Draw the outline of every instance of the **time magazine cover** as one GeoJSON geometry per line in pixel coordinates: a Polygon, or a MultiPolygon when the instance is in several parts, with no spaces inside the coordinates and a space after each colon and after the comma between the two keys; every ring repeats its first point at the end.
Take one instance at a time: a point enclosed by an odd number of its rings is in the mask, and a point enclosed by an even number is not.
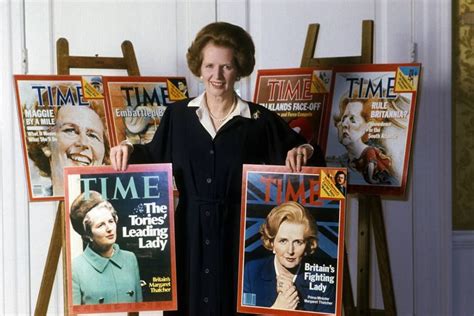
{"type": "Polygon", "coordinates": [[[344,237],[345,195],[347,168],[303,167],[302,173],[293,173],[283,166],[243,165],[242,214],[240,244],[238,297],[237,311],[248,313],[288,315],[342,315],[342,285],[344,237]]]}
{"type": "Polygon", "coordinates": [[[186,79],[182,77],[118,77],[108,76],[104,78],[104,88],[108,105],[110,109],[114,133],[114,140],[118,143],[126,139],[135,144],[143,144],[148,143],[152,139],[167,106],[174,102],[188,98],[186,79]]]}
{"type": "Polygon", "coordinates": [[[331,115],[326,130],[327,134],[326,160],[328,166],[337,167],[347,167],[349,173],[348,178],[349,192],[376,194],[403,195],[406,187],[416,103],[421,68],[420,64],[376,64],[372,65],[359,65],[334,67],[333,80],[333,91],[331,95],[331,115]]]}
{"type": "Polygon", "coordinates": [[[66,281],[67,304],[70,314],[83,313],[158,310],[177,310],[177,293],[175,259],[174,212],[171,175],[172,171],[171,164],[130,165],[125,173],[114,171],[111,166],[95,167],[69,167],[65,169],[65,220],[66,244],[65,251],[67,276],[66,281]]]}
{"type": "Polygon", "coordinates": [[[59,76],[15,75],[15,80],[18,114],[20,126],[30,201],[55,200],[62,200],[64,195],[63,182],[63,168],[69,166],[96,166],[109,164],[109,151],[112,143],[110,126],[102,94],[96,90],[95,86],[100,87],[101,83],[101,77],[59,76]]]}
{"type": "Polygon", "coordinates": [[[328,117],[328,101],[330,89],[332,73],[332,69],[300,68],[293,68],[291,69],[276,69],[258,70],[254,98],[254,102],[262,105],[271,110],[276,112],[287,121],[290,126],[304,137],[308,143],[314,146],[319,144],[323,149],[325,141],[322,129],[325,125],[324,122],[328,117]]]}

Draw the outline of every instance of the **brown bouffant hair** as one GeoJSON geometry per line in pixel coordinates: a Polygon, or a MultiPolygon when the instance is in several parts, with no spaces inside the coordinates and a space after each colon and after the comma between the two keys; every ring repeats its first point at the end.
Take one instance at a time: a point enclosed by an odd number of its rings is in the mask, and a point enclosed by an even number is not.
{"type": "Polygon", "coordinates": [[[282,223],[286,221],[291,223],[302,224],[305,226],[304,238],[305,238],[306,245],[305,254],[313,254],[317,247],[317,236],[318,232],[316,223],[313,217],[307,209],[297,202],[290,201],[281,204],[273,208],[260,228],[259,231],[261,235],[261,239],[265,248],[271,251],[273,250],[273,243],[275,238],[282,223]]]}
{"type": "Polygon", "coordinates": [[[251,36],[243,29],[239,26],[224,22],[216,22],[208,25],[200,30],[195,39],[189,48],[186,56],[187,58],[188,67],[195,76],[199,77],[201,74],[201,67],[203,58],[202,51],[205,46],[209,43],[213,43],[214,45],[232,49],[234,53],[234,62],[237,69],[237,73],[239,77],[245,77],[251,74],[254,68],[255,62],[255,47],[251,36]]]}
{"type": "Polygon", "coordinates": [[[71,224],[73,228],[82,238],[85,242],[89,242],[92,234],[92,222],[87,215],[91,210],[101,204],[110,211],[116,223],[118,219],[116,211],[110,203],[101,196],[101,194],[95,191],[89,191],[88,193],[84,192],[77,196],[71,205],[70,210],[70,216],[71,224]]]}

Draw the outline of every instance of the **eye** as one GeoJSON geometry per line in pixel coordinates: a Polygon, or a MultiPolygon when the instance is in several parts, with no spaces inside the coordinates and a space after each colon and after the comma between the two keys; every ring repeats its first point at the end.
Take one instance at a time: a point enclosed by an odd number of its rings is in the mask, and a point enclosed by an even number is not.
{"type": "Polygon", "coordinates": [[[61,126],[60,131],[65,134],[70,135],[74,135],[78,134],[77,128],[75,126],[68,124],[61,126]]]}
{"type": "Polygon", "coordinates": [[[224,69],[226,70],[230,70],[229,71],[233,69],[233,66],[231,65],[224,65],[224,69]]]}
{"type": "Polygon", "coordinates": [[[207,64],[206,63],[205,68],[210,69],[214,68],[213,67],[213,65],[211,64],[207,64]]]}
{"type": "Polygon", "coordinates": [[[279,238],[278,243],[283,245],[287,243],[289,241],[287,239],[283,238],[281,239],[280,240],[279,238]]]}
{"type": "Polygon", "coordinates": [[[87,134],[88,137],[93,139],[99,142],[103,142],[103,140],[100,134],[94,131],[88,131],[87,134]]]}
{"type": "Polygon", "coordinates": [[[304,241],[302,240],[295,240],[295,244],[299,246],[303,245],[304,243],[304,241]]]}

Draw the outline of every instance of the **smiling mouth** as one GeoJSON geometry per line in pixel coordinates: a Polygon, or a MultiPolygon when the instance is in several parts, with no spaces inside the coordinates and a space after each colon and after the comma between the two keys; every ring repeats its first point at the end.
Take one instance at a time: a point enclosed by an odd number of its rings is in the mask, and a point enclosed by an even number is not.
{"type": "Polygon", "coordinates": [[[92,159],[86,156],[79,154],[68,154],[67,157],[76,164],[87,166],[91,164],[92,163],[92,159]]]}
{"type": "Polygon", "coordinates": [[[114,239],[115,237],[115,235],[113,234],[109,235],[107,235],[107,238],[110,239],[114,239]]]}
{"type": "Polygon", "coordinates": [[[209,81],[209,82],[213,87],[218,88],[223,88],[225,84],[226,83],[222,82],[209,81]]]}

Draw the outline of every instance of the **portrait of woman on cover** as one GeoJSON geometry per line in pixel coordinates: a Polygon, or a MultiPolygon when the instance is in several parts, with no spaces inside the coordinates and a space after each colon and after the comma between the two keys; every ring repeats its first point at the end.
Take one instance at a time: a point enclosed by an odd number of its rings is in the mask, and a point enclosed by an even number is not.
{"type": "Polygon", "coordinates": [[[382,120],[371,118],[372,104],[382,102],[382,99],[372,98],[363,99],[353,98],[354,99],[344,98],[339,105],[339,113],[334,116],[334,124],[337,130],[338,140],[347,150],[347,161],[345,165],[360,173],[368,184],[397,184],[398,180],[393,176],[392,163],[392,158],[385,152],[384,148],[375,141],[369,138],[370,130],[369,122],[376,122],[382,120]]]}
{"type": "Polygon", "coordinates": [[[245,263],[244,275],[243,304],[261,307],[268,307],[276,309],[315,311],[334,313],[335,286],[327,283],[324,291],[310,289],[309,282],[304,276],[304,266],[308,259],[315,251],[318,246],[318,231],[316,222],[307,209],[297,202],[289,201],[274,207],[267,216],[259,230],[264,248],[270,251],[274,254],[245,263]],[[316,304],[315,300],[307,298],[322,296],[331,299],[334,304],[316,304]]]}
{"type": "Polygon", "coordinates": [[[255,64],[255,47],[251,36],[241,27],[226,22],[216,22],[208,25],[199,31],[187,52],[187,60],[190,71],[203,82],[206,91],[195,98],[177,102],[167,108],[152,141],[144,145],[133,145],[124,143],[111,149],[111,162],[116,170],[126,170],[128,163],[146,163],[171,162],[179,196],[175,219],[176,231],[176,257],[179,299],[177,312],[165,312],[165,315],[199,316],[204,315],[236,315],[241,191],[243,164],[285,164],[291,171],[300,171],[304,164],[324,165],[324,158],[319,147],[307,144],[304,138],[291,129],[281,117],[262,106],[242,99],[234,90],[235,82],[251,74],[255,64]]]}
{"type": "Polygon", "coordinates": [[[132,303],[142,301],[142,294],[139,269],[136,256],[131,252],[122,249],[116,244],[117,234],[117,214],[113,206],[96,191],[90,191],[89,194],[81,193],[73,202],[70,209],[70,218],[72,227],[82,238],[87,245],[83,253],[74,259],[72,263],[72,287],[73,305],[93,304],[132,303]]]}
{"type": "MultiPolygon", "coordinates": [[[[55,115],[55,125],[50,127],[50,131],[54,133],[54,138],[49,141],[28,142],[28,156],[32,160],[39,171],[39,175],[50,179],[51,183],[51,187],[43,188],[43,196],[62,196],[64,193],[63,183],[64,179],[63,172],[64,167],[71,166],[95,166],[109,164],[109,156],[110,146],[107,129],[105,110],[101,102],[94,101],[90,101],[89,106],[68,104],[53,107],[55,115]]],[[[73,85],[59,85],[56,89],[60,89],[65,94],[73,85]]],[[[43,103],[48,106],[47,96],[43,103]]],[[[78,94],[74,92],[74,97],[78,94]]]]}

